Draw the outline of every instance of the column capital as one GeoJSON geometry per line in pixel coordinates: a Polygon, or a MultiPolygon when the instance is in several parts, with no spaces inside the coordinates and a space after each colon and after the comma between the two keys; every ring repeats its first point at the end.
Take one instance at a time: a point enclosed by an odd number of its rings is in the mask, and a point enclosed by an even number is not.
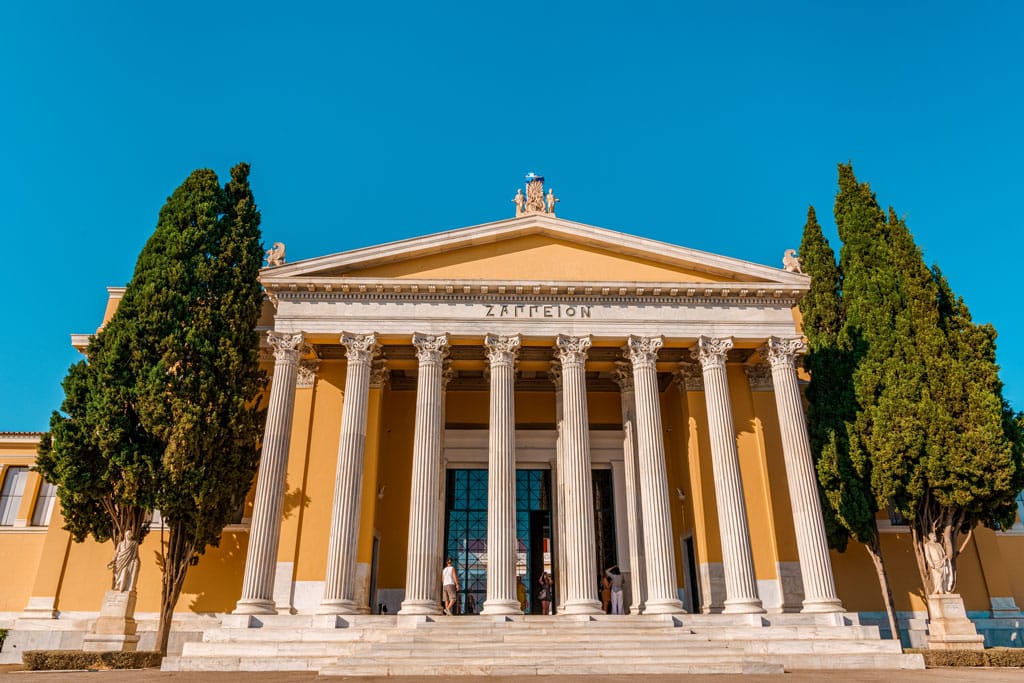
{"type": "Polygon", "coordinates": [[[341,343],[346,349],[346,357],[349,363],[370,364],[379,352],[380,348],[377,342],[377,338],[375,334],[370,334],[362,335],[343,333],[340,339],[341,343]]]}
{"type": "Polygon", "coordinates": [[[682,362],[678,365],[679,369],[676,374],[677,380],[677,388],[682,393],[689,391],[704,391],[704,383],[703,374],[701,368],[698,364],[690,362],[682,362]]]}
{"type": "Polygon", "coordinates": [[[428,335],[417,333],[413,333],[412,342],[416,350],[416,354],[417,358],[420,363],[441,363],[448,354],[448,340],[447,335],[428,335]]]}
{"type": "Polygon", "coordinates": [[[751,365],[745,365],[743,369],[747,377],[751,391],[771,391],[773,387],[771,367],[765,363],[759,363],[751,365]]]}
{"type": "Polygon", "coordinates": [[[724,368],[728,351],[733,348],[734,344],[732,337],[718,338],[700,336],[696,347],[691,350],[691,357],[700,361],[703,369],[724,368]]]}
{"type": "Polygon", "coordinates": [[[293,334],[270,331],[266,339],[273,349],[274,360],[278,362],[284,361],[296,364],[304,341],[304,336],[301,332],[293,334]]]}
{"type": "Polygon", "coordinates": [[[561,365],[558,361],[552,360],[547,373],[549,379],[555,387],[556,391],[562,391],[562,370],[561,365]]]}
{"type": "Polygon", "coordinates": [[[629,363],[622,361],[617,361],[614,365],[611,375],[612,380],[617,384],[622,393],[632,392],[634,388],[633,372],[632,367],[629,363]]]}
{"type": "Polygon", "coordinates": [[[369,384],[371,388],[383,388],[390,382],[390,371],[387,367],[383,358],[379,356],[372,361],[369,384]]]}
{"type": "Polygon", "coordinates": [[[664,343],[663,338],[659,336],[655,337],[643,337],[636,335],[630,335],[624,350],[626,356],[635,367],[654,367],[657,359],[657,354],[664,343]]]}
{"type": "Polygon", "coordinates": [[[521,338],[519,335],[507,336],[492,335],[488,334],[485,338],[484,344],[487,350],[487,355],[490,365],[506,364],[510,364],[514,363],[519,349],[521,345],[521,338]]]}
{"type": "Polygon", "coordinates": [[[759,354],[769,362],[772,368],[795,369],[795,356],[806,351],[806,344],[802,337],[785,338],[773,336],[759,349],[759,354]]]}
{"type": "Polygon", "coordinates": [[[319,370],[321,360],[316,359],[312,360],[306,360],[300,361],[297,373],[296,388],[312,388],[315,384],[316,377],[319,370]]]}
{"type": "Polygon", "coordinates": [[[556,342],[556,355],[563,365],[568,364],[577,364],[581,366],[584,364],[587,353],[592,344],[590,336],[575,337],[564,335],[558,335],[556,342]]]}

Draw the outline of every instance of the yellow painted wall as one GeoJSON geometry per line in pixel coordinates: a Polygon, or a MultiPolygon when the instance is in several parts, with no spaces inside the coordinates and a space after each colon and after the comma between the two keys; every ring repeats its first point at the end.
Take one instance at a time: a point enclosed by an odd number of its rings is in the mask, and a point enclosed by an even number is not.
{"type": "MultiPolygon", "coordinates": [[[[323,581],[326,575],[327,553],[337,460],[346,365],[345,361],[323,361],[320,366],[313,399],[311,427],[307,437],[309,453],[305,461],[306,471],[288,474],[288,491],[301,487],[301,508],[298,512],[299,538],[294,558],[289,558],[295,563],[295,578],[299,581],[323,581]]],[[[293,430],[292,448],[297,447],[296,436],[293,430]]]]}
{"type": "Polygon", "coordinates": [[[541,281],[561,280],[575,282],[592,281],[595,273],[600,273],[603,281],[650,282],[712,282],[724,280],[707,274],[677,268],[541,235],[529,235],[492,244],[480,245],[344,273],[353,277],[381,277],[486,280],[505,279],[510,280],[533,279],[541,281]]]}
{"type": "Polygon", "coordinates": [[[671,384],[660,396],[666,457],[666,471],[668,482],[668,500],[671,513],[673,549],[676,563],[677,585],[682,586],[686,585],[680,539],[693,529],[694,523],[692,490],[689,478],[690,467],[687,456],[687,414],[683,399],[675,384],[671,384]],[[684,491],[685,499],[680,501],[677,491],[684,491]]]}
{"type": "Polygon", "coordinates": [[[46,537],[43,533],[8,530],[6,526],[0,534],[0,555],[6,568],[2,573],[0,584],[0,612],[19,612],[24,609],[31,594],[46,537]]]}
{"type": "Polygon", "coordinates": [[[1002,534],[996,535],[996,539],[1002,560],[1007,570],[1009,581],[1017,606],[1024,609],[1024,535],[1020,531],[1009,534],[1002,534]]]}
{"type": "Polygon", "coordinates": [[[376,527],[381,536],[378,587],[384,589],[404,589],[405,581],[413,441],[415,422],[415,391],[392,391],[388,393],[381,437],[380,461],[378,475],[379,484],[385,486],[384,497],[378,502],[376,527]]]}
{"type": "Polygon", "coordinates": [[[758,579],[773,579],[778,577],[775,525],[768,496],[769,490],[759,434],[755,432],[755,418],[748,381],[742,367],[737,365],[727,365],[730,398],[732,409],[748,520],[755,572],[758,579]]]}

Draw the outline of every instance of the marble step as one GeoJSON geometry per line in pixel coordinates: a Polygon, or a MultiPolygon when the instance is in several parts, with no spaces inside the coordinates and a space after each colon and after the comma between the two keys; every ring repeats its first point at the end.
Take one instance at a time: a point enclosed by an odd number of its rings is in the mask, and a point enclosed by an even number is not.
{"type": "Polygon", "coordinates": [[[588,661],[580,663],[562,662],[550,660],[528,663],[459,662],[403,662],[382,664],[378,662],[351,662],[321,669],[320,676],[419,676],[443,677],[462,676],[506,676],[510,677],[531,676],[630,675],[677,674],[781,674],[785,671],[781,665],[742,660],[732,662],[714,661],[696,661],[692,660],[668,663],[662,662],[629,663],[588,661]]]}

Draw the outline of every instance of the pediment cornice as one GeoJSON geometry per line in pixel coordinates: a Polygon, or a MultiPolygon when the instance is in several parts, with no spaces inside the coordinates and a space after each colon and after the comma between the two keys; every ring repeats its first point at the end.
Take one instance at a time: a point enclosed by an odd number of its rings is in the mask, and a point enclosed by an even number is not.
{"type": "Polygon", "coordinates": [[[805,275],[629,234],[545,215],[534,214],[480,225],[446,231],[385,244],[358,249],[263,269],[260,279],[265,283],[286,278],[304,279],[318,274],[344,277],[350,272],[357,276],[359,270],[480,245],[492,244],[530,235],[544,235],[581,245],[606,250],[623,256],[690,270],[742,284],[751,281],[773,282],[785,288],[807,289],[810,279],[805,275]]]}

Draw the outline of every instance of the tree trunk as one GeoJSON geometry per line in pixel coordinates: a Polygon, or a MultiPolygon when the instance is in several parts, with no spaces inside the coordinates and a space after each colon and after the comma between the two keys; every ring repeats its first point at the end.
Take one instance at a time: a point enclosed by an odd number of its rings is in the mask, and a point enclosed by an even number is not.
{"type": "Polygon", "coordinates": [[[163,554],[161,559],[162,571],[162,592],[159,624],[157,638],[157,650],[166,657],[169,636],[176,604],[179,598],[190,562],[194,554],[193,544],[187,540],[187,535],[175,524],[168,522],[169,532],[166,546],[162,546],[163,554]]]}
{"type": "Polygon", "coordinates": [[[881,550],[880,539],[877,532],[871,542],[863,544],[874,564],[893,639],[899,641],[900,637],[894,606],[891,588],[881,550]]]}

